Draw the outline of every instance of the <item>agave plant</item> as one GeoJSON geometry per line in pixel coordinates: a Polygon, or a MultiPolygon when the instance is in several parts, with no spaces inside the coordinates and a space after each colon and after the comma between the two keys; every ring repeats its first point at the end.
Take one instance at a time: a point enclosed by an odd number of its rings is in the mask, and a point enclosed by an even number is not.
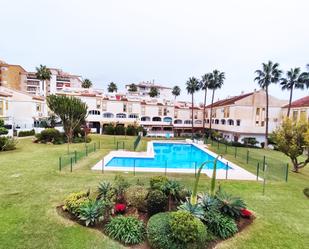
{"type": "Polygon", "coordinates": [[[205,212],[213,211],[218,209],[219,202],[218,201],[215,197],[213,197],[206,193],[199,199],[200,206],[202,207],[205,212]]]}
{"type": "Polygon", "coordinates": [[[96,224],[103,216],[104,208],[104,206],[102,202],[98,200],[94,201],[92,200],[85,204],[84,206],[80,207],[80,212],[78,218],[85,223],[86,226],[92,226],[96,224]]]}
{"type": "Polygon", "coordinates": [[[197,218],[201,220],[205,219],[204,218],[204,211],[202,207],[201,207],[199,203],[195,204],[190,203],[192,202],[187,201],[185,202],[183,202],[178,208],[178,210],[182,210],[187,211],[197,218]]]}
{"type": "Polygon", "coordinates": [[[98,188],[98,199],[100,199],[104,200],[108,198],[111,193],[112,189],[112,185],[111,183],[107,181],[102,181],[104,182],[100,182],[98,188]]]}
{"type": "Polygon", "coordinates": [[[178,181],[172,180],[168,180],[166,183],[161,186],[161,190],[168,196],[168,208],[170,212],[171,208],[172,200],[180,200],[180,193],[183,188],[183,187],[178,181]]]}
{"type": "Polygon", "coordinates": [[[227,193],[222,190],[221,190],[217,192],[216,197],[218,201],[219,206],[219,210],[224,214],[229,216],[235,219],[239,218],[241,214],[241,210],[244,208],[246,208],[246,204],[245,203],[241,198],[237,197],[235,197],[227,193]]]}

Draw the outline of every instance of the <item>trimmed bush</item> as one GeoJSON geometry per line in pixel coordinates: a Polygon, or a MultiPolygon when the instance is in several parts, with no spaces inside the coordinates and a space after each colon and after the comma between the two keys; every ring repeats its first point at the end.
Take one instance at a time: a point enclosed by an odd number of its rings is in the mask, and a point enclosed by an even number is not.
{"type": "Polygon", "coordinates": [[[108,124],[108,125],[104,127],[104,134],[110,135],[114,135],[115,131],[115,126],[114,128],[113,124],[108,124]]]}
{"type": "Polygon", "coordinates": [[[233,236],[238,230],[237,226],[235,222],[232,218],[225,216],[220,213],[216,211],[205,212],[205,221],[209,230],[216,236],[222,239],[226,239],[233,236]]]}
{"type": "Polygon", "coordinates": [[[148,190],[145,187],[136,185],[138,186],[132,186],[127,189],[125,193],[125,197],[128,204],[129,205],[134,207],[140,211],[146,211],[146,199],[148,194],[148,190]]]}
{"type": "Polygon", "coordinates": [[[144,241],[145,233],[145,227],[143,222],[134,217],[130,216],[118,216],[116,217],[111,219],[109,223],[106,225],[105,230],[108,236],[112,238],[125,244],[138,244],[144,241]]]}
{"type": "Polygon", "coordinates": [[[150,179],[150,185],[151,189],[157,189],[161,190],[163,185],[167,184],[168,182],[168,178],[165,176],[155,176],[150,179]]]}
{"type": "Polygon", "coordinates": [[[57,129],[53,128],[48,128],[44,130],[41,133],[37,134],[36,135],[37,141],[43,143],[48,143],[59,144],[64,143],[65,139],[63,134],[60,133],[57,129]]]}
{"type": "MultiPolygon", "coordinates": [[[[179,211],[171,213],[171,218],[169,222],[173,238],[180,243],[187,245],[191,244],[188,248],[194,248],[192,244],[201,245],[206,241],[207,235],[206,228],[202,222],[187,211],[179,211]]],[[[199,247],[195,247],[196,248],[201,248],[199,247]]]]}
{"type": "Polygon", "coordinates": [[[136,127],[132,125],[128,125],[126,129],[126,134],[129,136],[136,136],[138,132],[137,128],[136,127]]]}
{"type": "Polygon", "coordinates": [[[154,191],[150,191],[147,197],[147,209],[149,214],[152,215],[160,212],[165,211],[165,210],[167,206],[167,198],[165,194],[162,191],[158,190],[152,190],[154,191]]]}
{"type": "Polygon", "coordinates": [[[78,192],[76,193],[72,193],[65,199],[63,209],[77,216],[80,214],[80,208],[90,202],[89,195],[88,193],[84,192],[78,192]]]}
{"type": "Polygon", "coordinates": [[[115,127],[115,131],[116,135],[125,135],[125,127],[122,125],[118,125],[115,127]]]}
{"type": "Polygon", "coordinates": [[[0,137],[0,151],[7,151],[16,149],[17,140],[13,139],[15,138],[7,137],[0,137]]]}
{"type": "Polygon", "coordinates": [[[35,135],[35,130],[33,129],[29,131],[19,131],[18,133],[18,137],[32,136],[35,135]]]}

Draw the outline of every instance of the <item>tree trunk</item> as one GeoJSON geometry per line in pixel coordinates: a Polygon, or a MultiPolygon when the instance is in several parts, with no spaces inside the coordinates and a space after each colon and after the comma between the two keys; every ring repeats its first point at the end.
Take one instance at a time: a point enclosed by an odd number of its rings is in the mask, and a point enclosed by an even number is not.
{"type": "Polygon", "coordinates": [[[193,126],[194,117],[193,116],[194,112],[194,108],[193,110],[194,106],[194,96],[192,92],[192,113],[191,111],[192,117],[192,128],[191,135],[192,133],[191,137],[193,140],[194,124],[193,126]]]}
{"type": "Polygon", "coordinates": [[[204,100],[203,113],[203,136],[205,140],[205,132],[206,134],[205,129],[205,117],[206,107],[205,109],[206,103],[207,91],[207,87],[205,90],[204,100]]]}
{"type": "Polygon", "coordinates": [[[265,136],[265,141],[264,148],[267,148],[268,146],[268,133],[269,117],[269,99],[268,90],[268,86],[266,86],[266,118],[265,122],[266,120],[265,136]]]}
{"type": "Polygon", "coordinates": [[[291,103],[292,102],[293,88],[294,87],[293,85],[290,91],[289,105],[288,106],[287,117],[291,116],[290,115],[291,103]]]}
{"type": "Polygon", "coordinates": [[[212,131],[212,113],[213,109],[214,95],[215,91],[213,88],[212,99],[211,103],[210,116],[210,129],[209,127],[210,131],[209,129],[210,135],[211,137],[212,131]]]}

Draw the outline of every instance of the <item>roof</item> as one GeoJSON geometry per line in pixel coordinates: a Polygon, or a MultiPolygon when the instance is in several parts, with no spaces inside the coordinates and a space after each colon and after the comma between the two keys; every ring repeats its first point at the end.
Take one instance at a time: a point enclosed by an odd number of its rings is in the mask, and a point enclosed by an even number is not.
{"type": "Polygon", "coordinates": [[[0,92],[0,96],[3,97],[11,97],[13,96],[9,94],[4,92],[0,92]]]}
{"type": "Polygon", "coordinates": [[[240,95],[236,96],[235,96],[221,100],[218,101],[213,103],[213,105],[209,104],[211,105],[205,106],[208,108],[213,107],[217,107],[229,105],[235,104],[235,102],[252,95],[254,93],[252,92],[250,93],[240,95]]]}
{"type": "MultiPolygon", "coordinates": [[[[142,86],[145,87],[152,87],[164,89],[172,89],[169,87],[167,87],[160,85],[150,82],[142,82],[135,84],[136,83],[131,83],[134,84],[138,87],[142,86]]],[[[128,85],[124,85],[127,87],[131,85],[132,84],[126,84],[128,85]]]]}
{"type": "MultiPolygon", "coordinates": [[[[304,107],[309,107],[309,96],[305,96],[307,97],[304,97],[292,102],[291,104],[291,108],[304,107]]],[[[284,108],[288,108],[289,105],[288,104],[284,106],[282,107],[284,108]]]]}
{"type": "Polygon", "coordinates": [[[37,100],[44,101],[44,97],[38,96],[33,96],[32,99],[37,100]]]}

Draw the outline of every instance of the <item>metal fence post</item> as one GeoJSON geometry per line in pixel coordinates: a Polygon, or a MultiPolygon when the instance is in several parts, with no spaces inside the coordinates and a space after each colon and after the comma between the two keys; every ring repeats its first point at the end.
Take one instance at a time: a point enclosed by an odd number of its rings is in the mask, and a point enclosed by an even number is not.
{"type": "Polygon", "coordinates": [[[288,173],[289,169],[289,165],[287,162],[286,169],[285,181],[288,182],[288,173]]]}
{"type": "Polygon", "coordinates": [[[96,150],[96,143],[94,143],[94,153],[96,150]]]}
{"type": "Polygon", "coordinates": [[[196,177],[196,166],[197,166],[196,162],[194,162],[195,172],[195,179],[196,177]]]}
{"type": "Polygon", "coordinates": [[[104,156],[102,159],[102,173],[104,173],[104,156]]]}
{"type": "Polygon", "coordinates": [[[135,172],[135,158],[134,161],[134,167],[133,169],[134,173],[134,177],[136,173],[135,172]]]}
{"type": "Polygon", "coordinates": [[[70,160],[70,172],[72,172],[73,162],[73,157],[71,157],[70,160]]]}
{"type": "Polygon", "coordinates": [[[266,180],[266,177],[267,165],[265,164],[264,176],[263,183],[263,195],[265,195],[266,180]]]}
{"type": "Polygon", "coordinates": [[[219,151],[219,146],[220,148],[219,143],[219,139],[217,142],[217,147],[219,151]]]}
{"type": "Polygon", "coordinates": [[[75,159],[75,163],[77,163],[77,151],[75,149],[74,153],[75,159]]]}
{"type": "Polygon", "coordinates": [[[256,173],[257,177],[257,182],[259,177],[259,172],[260,164],[258,161],[257,166],[257,175],[256,173]]]}
{"type": "Polygon", "coordinates": [[[249,150],[247,150],[247,155],[246,162],[248,165],[249,161],[249,150]]]}
{"type": "Polygon", "coordinates": [[[236,159],[237,156],[237,147],[235,145],[235,154],[234,155],[236,159]]]}
{"type": "Polygon", "coordinates": [[[61,171],[62,166],[61,163],[62,165],[61,157],[60,155],[59,160],[59,171],[61,171]]]}
{"type": "Polygon", "coordinates": [[[228,169],[229,165],[228,167],[228,162],[226,162],[226,179],[228,179],[228,169]]]}
{"type": "Polygon", "coordinates": [[[266,159],[265,155],[263,158],[263,171],[265,171],[266,159]]]}
{"type": "Polygon", "coordinates": [[[225,154],[227,154],[227,147],[228,149],[227,145],[227,141],[225,144],[225,154]]]}
{"type": "Polygon", "coordinates": [[[86,144],[85,148],[86,156],[88,156],[88,146],[86,144]]]}

